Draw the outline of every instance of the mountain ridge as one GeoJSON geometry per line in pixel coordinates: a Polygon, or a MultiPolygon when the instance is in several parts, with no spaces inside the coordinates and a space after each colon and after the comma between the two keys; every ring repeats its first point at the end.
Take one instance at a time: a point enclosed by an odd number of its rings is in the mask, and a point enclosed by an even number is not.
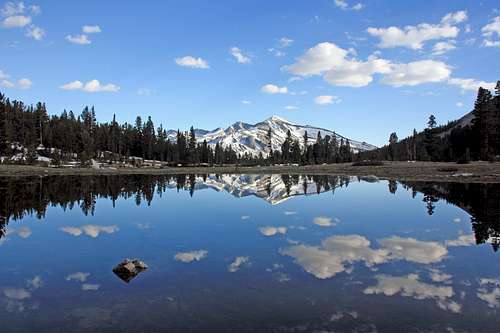
{"type": "MultiPolygon", "coordinates": [[[[289,129],[293,140],[298,140],[302,148],[304,147],[304,135],[307,130],[308,144],[310,145],[315,142],[319,131],[324,138],[327,134],[333,138],[334,134],[338,142],[349,140],[353,152],[366,151],[376,149],[377,147],[368,143],[345,137],[332,130],[311,125],[303,125],[293,123],[279,116],[274,115],[264,120],[254,124],[238,121],[225,128],[219,127],[213,130],[207,130],[198,128],[194,130],[197,142],[202,143],[205,139],[210,146],[215,146],[217,143],[225,147],[231,146],[233,150],[242,155],[246,153],[253,156],[257,156],[261,153],[266,157],[269,153],[269,147],[268,132],[271,127],[272,136],[271,141],[273,151],[281,150],[281,146],[285,139],[289,129]]],[[[176,142],[177,130],[167,130],[169,140],[176,142]]]]}

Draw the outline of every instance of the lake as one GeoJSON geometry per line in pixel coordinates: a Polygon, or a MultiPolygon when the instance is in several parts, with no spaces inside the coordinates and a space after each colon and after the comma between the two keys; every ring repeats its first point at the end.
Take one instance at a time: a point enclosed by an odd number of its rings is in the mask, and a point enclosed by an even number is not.
{"type": "Polygon", "coordinates": [[[132,175],[128,176],[56,176],[0,179],[0,318],[2,332],[36,331],[41,332],[436,332],[497,332],[500,324],[500,265],[497,251],[500,243],[500,185],[488,184],[432,183],[385,181],[370,177],[270,175],[132,175]],[[149,268],[126,281],[112,271],[114,267],[126,258],[143,260],[149,268]]]}

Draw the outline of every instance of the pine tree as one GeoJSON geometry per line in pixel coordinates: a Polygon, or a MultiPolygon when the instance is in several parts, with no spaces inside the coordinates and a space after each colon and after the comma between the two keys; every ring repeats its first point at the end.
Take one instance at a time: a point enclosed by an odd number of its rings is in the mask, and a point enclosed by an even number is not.
{"type": "Polygon", "coordinates": [[[436,119],[434,115],[430,115],[429,119],[427,123],[428,127],[428,129],[433,129],[435,128],[437,123],[436,124],[436,119]]]}
{"type": "Polygon", "coordinates": [[[272,139],[272,129],[273,128],[269,127],[267,135],[268,147],[269,157],[268,157],[271,164],[273,163],[273,156],[272,139]]]}
{"type": "Polygon", "coordinates": [[[429,118],[428,123],[427,121],[428,128],[425,129],[424,136],[424,144],[426,152],[427,153],[430,160],[434,161],[438,159],[439,157],[437,156],[438,148],[437,137],[434,135],[433,130],[436,126],[436,119],[434,115],[431,115],[429,118]]]}
{"type": "Polygon", "coordinates": [[[196,148],[196,137],[195,132],[193,126],[191,126],[189,134],[188,150],[189,160],[190,163],[197,163],[196,148]]]}
{"type": "Polygon", "coordinates": [[[398,138],[396,132],[392,132],[389,139],[389,146],[388,148],[389,152],[389,156],[392,161],[394,161],[395,150],[395,146],[398,141],[398,138]]]}
{"type": "Polygon", "coordinates": [[[0,93],[0,157],[6,155],[7,153],[7,119],[5,103],[5,99],[4,95],[0,93]]]}

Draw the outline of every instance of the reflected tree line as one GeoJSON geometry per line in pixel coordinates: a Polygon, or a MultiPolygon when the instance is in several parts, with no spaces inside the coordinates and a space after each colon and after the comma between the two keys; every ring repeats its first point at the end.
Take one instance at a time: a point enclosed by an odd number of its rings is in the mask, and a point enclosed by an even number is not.
{"type": "MultiPolygon", "coordinates": [[[[423,194],[423,200],[426,204],[427,212],[430,215],[434,214],[435,204],[438,200],[443,200],[466,211],[471,217],[472,228],[475,236],[476,244],[483,244],[490,241],[494,252],[498,251],[500,244],[500,184],[484,183],[455,183],[409,182],[401,182],[402,186],[406,189],[411,189],[414,198],[418,192],[423,194]]],[[[395,181],[389,181],[389,189],[392,193],[396,193],[397,185],[395,181]]]]}
{"type": "MultiPolygon", "coordinates": [[[[178,175],[123,175],[77,176],[11,177],[0,177],[0,238],[6,234],[9,221],[22,219],[26,216],[34,216],[40,219],[44,218],[48,208],[58,206],[65,210],[79,207],[85,215],[94,214],[98,198],[111,200],[114,206],[117,199],[133,199],[138,206],[144,202],[149,206],[156,196],[160,196],[169,189],[180,191],[188,191],[192,197],[196,190],[206,188],[210,185],[226,190],[236,196],[237,191],[234,178],[227,180],[224,175],[190,174],[180,174],[178,175]]],[[[412,196],[416,197],[417,193],[422,193],[428,214],[433,215],[435,208],[435,203],[441,199],[462,209],[471,215],[471,221],[477,245],[490,241],[495,252],[500,246],[500,185],[479,183],[448,183],[406,182],[399,183],[404,189],[412,191],[412,196]]],[[[353,180],[371,182],[378,181],[369,177],[354,177],[327,175],[284,175],[239,176],[238,181],[245,183],[243,187],[255,186],[255,191],[250,191],[251,195],[256,195],[263,198],[274,196],[282,199],[293,196],[327,192],[334,193],[336,188],[348,186],[353,180]]],[[[388,181],[388,192],[397,193],[398,181],[388,181]]]]}

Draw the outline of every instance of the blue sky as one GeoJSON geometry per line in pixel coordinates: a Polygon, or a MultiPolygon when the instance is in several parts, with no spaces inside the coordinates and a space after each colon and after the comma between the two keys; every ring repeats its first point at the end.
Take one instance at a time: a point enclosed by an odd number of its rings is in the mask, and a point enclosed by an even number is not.
{"type": "Polygon", "coordinates": [[[115,113],[119,121],[133,122],[137,115],[153,117],[156,125],[163,123],[164,127],[186,129],[191,125],[208,129],[227,126],[238,120],[253,123],[276,114],[293,122],[327,127],[349,137],[380,145],[386,142],[390,132],[396,131],[401,138],[410,134],[414,127],[421,129],[432,112],[441,124],[457,118],[472,109],[478,85],[492,86],[500,77],[498,62],[500,51],[500,4],[496,1],[418,1],[358,0],[194,1],[86,1],[1,2],[0,51],[0,90],[9,97],[31,103],[45,101],[51,114],[59,114],[64,108],[79,113],[85,105],[95,105],[99,121],[109,121],[115,113]]]}

